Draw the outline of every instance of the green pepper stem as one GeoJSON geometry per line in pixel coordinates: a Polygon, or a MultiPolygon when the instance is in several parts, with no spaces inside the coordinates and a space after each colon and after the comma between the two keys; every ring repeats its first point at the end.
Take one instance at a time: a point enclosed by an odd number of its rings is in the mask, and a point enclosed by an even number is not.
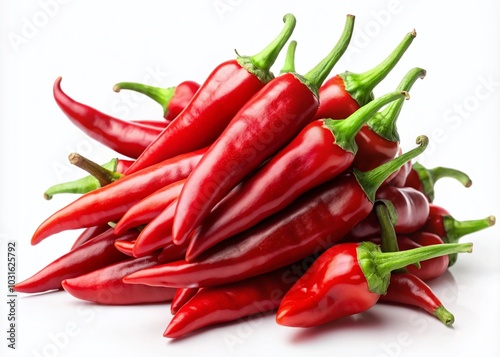
{"type": "Polygon", "coordinates": [[[449,326],[453,325],[455,319],[453,314],[449,311],[442,305],[435,310],[434,309],[433,315],[437,317],[441,322],[447,326],[449,326]]]}
{"type": "Polygon", "coordinates": [[[369,199],[374,203],[376,192],[385,180],[394,172],[403,166],[407,162],[421,154],[427,147],[429,141],[428,136],[422,135],[417,138],[416,142],[418,146],[415,148],[381,165],[369,171],[364,172],[354,169],[353,172],[359,184],[369,199]]]}
{"type": "Polygon", "coordinates": [[[241,67],[256,76],[262,83],[266,83],[273,79],[274,75],[270,71],[270,69],[275,62],[279,54],[292,34],[296,24],[296,20],[294,14],[287,14],[283,17],[284,27],[278,36],[260,52],[253,56],[240,56],[236,50],[237,60],[241,67]]]}
{"type": "Polygon", "coordinates": [[[417,264],[421,261],[431,259],[437,257],[454,253],[468,253],[472,252],[473,243],[449,243],[430,245],[403,251],[393,252],[381,252],[380,247],[373,243],[367,241],[359,244],[357,250],[358,262],[367,280],[370,291],[379,294],[385,294],[389,284],[391,272],[395,270],[400,269],[412,264],[417,264]]]}
{"type": "Polygon", "coordinates": [[[289,44],[286,55],[284,64],[281,70],[280,69],[280,74],[292,72],[296,72],[295,65],[295,55],[297,43],[297,41],[291,41],[289,44]]]}
{"type": "MultiPolygon", "coordinates": [[[[396,123],[403,106],[404,100],[402,99],[394,102],[389,105],[381,112],[373,116],[367,123],[369,128],[387,141],[396,142],[400,141],[396,123]]],[[[398,91],[409,91],[418,78],[424,79],[426,72],[423,68],[413,68],[406,74],[396,89],[398,91]]]]}
{"type": "Polygon", "coordinates": [[[335,46],[328,55],[304,76],[305,82],[313,92],[317,94],[320,87],[332,70],[335,65],[345,52],[348,47],[352,36],[355,18],[352,14],[347,16],[344,28],[339,40],[335,46]]]}
{"type": "MultiPolygon", "coordinates": [[[[100,187],[98,180],[93,176],[89,175],[76,180],[60,183],[52,186],[47,189],[44,193],[44,198],[48,200],[52,199],[54,195],[59,194],[67,193],[72,194],[83,194],[91,191],[96,189],[100,187]]],[[[114,158],[110,161],[100,166],[106,169],[112,171],[116,171],[118,159],[114,158]]]]}
{"type": "Polygon", "coordinates": [[[377,200],[374,205],[374,211],[378,221],[380,227],[381,237],[381,248],[383,252],[395,252],[399,251],[397,240],[397,236],[394,227],[395,223],[397,220],[397,213],[391,201],[385,200],[377,200]]]}
{"type": "Polygon", "coordinates": [[[448,215],[443,217],[443,223],[446,233],[446,237],[443,238],[449,243],[455,243],[459,241],[459,239],[465,235],[480,231],[489,227],[493,226],[496,222],[495,216],[489,216],[485,218],[475,220],[459,221],[455,219],[451,216],[448,215]]]}
{"type": "Polygon", "coordinates": [[[365,123],[377,113],[383,106],[399,99],[410,98],[407,92],[398,91],[386,94],[376,99],[355,111],[355,112],[346,119],[340,120],[325,119],[324,122],[325,126],[333,133],[337,145],[346,151],[356,154],[358,148],[355,139],[357,134],[365,123]]]}
{"type": "Polygon", "coordinates": [[[162,106],[164,115],[168,110],[168,106],[170,102],[173,97],[176,87],[161,88],[139,83],[133,82],[121,82],[114,85],[113,88],[114,92],[119,92],[123,89],[127,90],[131,90],[145,95],[152,99],[162,106]]]}
{"type": "Polygon", "coordinates": [[[77,153],[71,153],[68,158],[70,163],[86,171],[97,179],[101,187],[111,183],[116,180],[124,176],[119,173],[109,170],[88,159],[77,153]]]}
{"type": "Polygon", "coordinates": [[[365,72],[358,74],[356,73],[346,72],[340,75],[344,81],[346,90],[357,102],[361,107],[373,99],[373,89],[386,77],[399,61],[411,44],[416,36],[415,29],[412,32],[408,33],[396,48],[392,52],[389,56],[375,67],[365,72]]]}
{"type": "Polygon", "coordinates": [[[428,198],[431,203],[434,199],[435,194],[434,187],[436,183],[439,179],[448,177],[456,180],[461,183],[465,187],[469,187],[473,184],[469,176],[463,172],[458,170],[446,167],[437,167],[430,169],[426,168],[421,164],[416,161],[413,165],[413,169],[416,171],[419,177],[425,194],[428,198]]]}

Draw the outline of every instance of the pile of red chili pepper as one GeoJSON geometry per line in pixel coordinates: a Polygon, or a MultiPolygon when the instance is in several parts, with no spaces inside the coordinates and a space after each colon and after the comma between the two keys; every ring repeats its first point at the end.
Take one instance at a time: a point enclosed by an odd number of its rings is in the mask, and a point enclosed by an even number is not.
{"type": "Polygon", "coordinates": [[[409,31],[387,57],[364,73],[331,73],[348,47],[354,27],[354,16],[347,15],[343,31],[322,60],[305,74],[296,73],[294,61],[297,42],[290,41],[296,22],[294,15],[286,14],[281,32],[260,52],[252,56],[239,56],[217,65],[201,84],[188,80],[168,89],[129,82],[115,84],[114,91],[133,90],[147,95],[163,107],[164,119],[125,122],[74,100],[61,89],[61,77],[54,82],[53,97],[65,115],[87,135],[123,156],[101,165],[73,152],[69,157],[70,162],[88,172],[89,176],[50,187],[45,193],[46,200],[59,193],[79,193],[78,198],[43,221],[30,240],[33,245],[64,230],[80,230],[70,251],[15,287],[17,292],[34,293],[63,289],[75,297],[100,304],[123,305],[169,302],[172,316],[163,336],[177,338],[208,326],[266,312],[275,312],[278,325],[312,327],[368,310],[378,302],[400,304],[421,308],[449,326],[455,319],[426,283],[446,272],[457,261],[457,253],[472,252],[472,243],[458,243],[461,237],[494,225],[494,216],[459,222],[444,208],[433,203],[435,181],[448,176],[467,187],[472,184],[467,174],[448,167],[426,168],[415,160],[429,144],[426,135],[417,135],[412,150],[402,150],[396,124],[413,85],[427,74],[423,68],[412,68],[394,87],[394,92],[374,96],[374,88],[387,77],[410,46],[417,33],[409,31]],[[273,74],[270,69],[288,43],[285,60],[279,73],[273,74]]]}

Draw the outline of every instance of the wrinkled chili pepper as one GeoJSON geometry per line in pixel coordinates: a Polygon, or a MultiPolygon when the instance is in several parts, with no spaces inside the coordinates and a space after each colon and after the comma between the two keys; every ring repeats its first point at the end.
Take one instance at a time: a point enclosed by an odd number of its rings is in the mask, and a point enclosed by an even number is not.
{"type": "Polygon", "coordinates": [[[166,302],[172,300],[176,290],[171,288],[151,287],[142,285],[132,285],[123,283],[122,279],[124,275],[129,274],[135,271],[158,264],[157,257],[153,255],[137,259],[128,259],[90,272],[70,279],[66,279],[62,282],[62,286],[66,292],[79,299],[106,305],[124,305],[166,302]]]}
{"type": "Polygon", "coordinates": [[[285,276],[287,268],[283,268],[272,272],[229,284],[201,289],[177,311],[164,332],[164,337],[175,338],[180,337],[206,326],[214,325],[219,323],[231,321],[244,317],[256,314],[263,314],[270,311],[274,311],[279,305],[281,299],[296,280],[285,276]]]}
{"type": "Polygon", "coordinates": [[[143,199],[128,209],[118,222],[114,228],[116,233],[118,234],[132,228],[141,226],[150,222],[157,216],[175,200],[176,200],[186,179],[177,181],[158,190],[143,199]]]}
{"type": "Polygon", "coordinates": [[[292,141],[260,168],[256,173],[236,187],[214,208],[193,234],[185,259],[190,261],[212,246],[254,225],[274,213],[282,209],[303,193],[343,173],[352,163],[357,151],[354,139],[360,128],[368,120],[384,105],[407,95],[405,92],[394,92],[381,97],[371,102],[344,120],[334,120],[324,119],[316,120],[306,126],[292,141]]]}
{"type": "Polygon", "coordinates": [[[465,187],[471,187],[472,182],[468,175],[461,171],[455,169],[444,167],[437,167],[430,169],[425,168],[422,164],[416,162],[412,165],[412,169],[409,171],[404,183],[404,187],[412,187],[424,193],[428,198],[429,202],[433,202],[435,193],[434,192],[434,188],[435,184],[439,179],[448,177],[456,180],[461,183],[465,187]]]}
{"type": "Polygon", "coordinates": [[[234,117],[223,132],[212,145],[186,181],[178,200],[172,231],[174,243],[182,244],[218,202],[244,178],[296,136],[312,119],[319,105],[317,90],[347,48],[353,31],[354,17],[348,15],[343,32],[337,44],[326,57],[303,77],[294,73],[285,73],[271,81],[248,101],[234,117]]]}
{"type": "Polygon", "coordinates": [[[347,316],[366,311],[376,304],[382,294],[386,294],[392,271],[423,260],[446,254],[472,251],[472,243],[456,244],[443,244],[423,247],[406,251],[392,252],[381,252],[380,247],[370,241],[361,243],[343,243],[335,245],[319,256],[307,271],[292,287],[283,298],[279,307],[276,318],[277,324],[296,327],[310,327],[320,325],[347,316]]]}
{"type": "MultiPolygon", "coordinates": [[[[429,204],[424,194],[410,187],[405,187],[401,188],[392,186],[382,186],[376,195],[376,199],[387,202],[395,212],[397,219],[395,227],[396,233],[405,234],[415,232],[424,226],[427,221],[429,214],[429,204]]],[[[380,231],[379,223],[376,214],[373,210],[368,217],[361,222],[349,232],[347,239],[357,241],[379,235],[380,231]]]]}
{"type": "Polygon", "coordinates": [[[344,235],[369,214],[372,209],[376,190],[390,174],[406,162],[423,152],[428,143],[428,137],[422,136],[417,139],[418,147],[371,171],[364,173],[357,171],[353,174],[346,173],[301,196],[286,208],[251,228],[225,241],[205,252],[193,262],[182,260],[139,271],[124,278],[126,282],[153,285],[175,287],[202,287],[225,284],[268,272],[290,264],[320,252],[339,241],[344,235]]]}
{"type": "Polygon", "coordinates": [[[31,242],[34,245],[51,235],[66,230],[90,227],[117,220],[131,207],[143,198],[165,186],[186,178],[204,154],[206,149],[196,151],[169,159],[140,171],[126,176],[106,186],[83,195],[73,202],[59,210],[42,223],[34,233],[31,242]]]}
{"type": "Polygon", "coordinates": [[[329,118],[336,119],[342,119],[346,118],[362,106],[366,104],[373,99],[373,90],[389,73],[395,66],[409,47],[416,35],[415,30],[405,36],[402,41],[385,60],[372,69],[360,74],[353,73],[348,71],[334,76],[327,80],[321,87],[319,91],[320,105],[315,115],[315,119],[329,118]]]}
{"type": "Polygon", "coordinates": [[[169,123],[177,117],[180,113],[189,103],[201,85],[193,81],[183,81],[176,86],[165,88],[161,88],[139,83],[131,82],[121,82],[114,85],[113,89],[115,92],[119,92],[124,89],[128,90],[132,90],[146,95],[162,106],[164,119],[169,123]]]}
{"type": "MultiPolygon", "coordinates": [[[[482,219],[461,221],[456,220],[445,208],[434,204],[430,204],[430,209],[428,218],[422,230],[436,234],[446,243],[457,243],[462,236],[485,229],[494,225],[496,221],[496,217],[492,215],[482,219]]],[[[457,255],[453,254],[449,256],[449,267],[455,264],[457,259],[457,255]]]]}
{"type": "Polygon", "coordinates": [[[42,292],[55,289],[61,289],[61,282],[66,279],[78,276],[125,259],[128,257],[115,249],[114,243],[117,239],[122,240],[131,240],[137,238],[138,232],[129,231],[122,235],[115,235],[111,228],[98,236],[65,254],[49,264],[31,277],[15,285],[16,292],[31,293],[42,292]]]}
{"type": "MultiPolygon", "coordinates": [[[[360,130],[356,138],[356,143],[358,146],[358,154],[354,157],[353,166],[359,170],[364,171],[370,170],[380,165],[395,157],[398,153],[400,149],[400,139],[396,124],[405,100],[401,99],[390,104],[382,111],[369,120],[360,130]]],[[[426,70],[419,68],[412,68],[404,77],[396,89],[396,91],[409,91],[418,78],[424,78],[426,74],[426,70]]]]}
{"type": "Polygon", "coordinates": [[[63,92],[60,85],[62,78],[58,77],[55,82],[53,88],[53,92],[56,102],[69,119],[74,124],[83,131],[90,137],[108,147],[116,152],[131,158],[137,158],[143,152],[145,148],[155,140],[162,131],[162,130],[151,126],[127,121],[112,117],[84,104],[78,102],[69,97],[65,92],[63,92]]]}
{"type": "Polygon", "coordinates": [[[408,273],[399,273],[397,274],[391,274],[389,285],[385,294],[380,295],[379,302],[390,303],[395,303],[417,307],[422,309],[432,315],[437,317],[444,325],[451,326],[455,321],[453,314],[446,309],[440,300],[423,280],[412,274],[408,273]]]}
{"type": "Polygon", "coordinates": [[[175,315],[181,307],[185,305],[199,290],[198,288],[178,288],[173,298],[171,303],[170,310],[172,315],[175,315]]]}
{"type": "Polygon", "coordinates": [[[203,148],[213,143],[233,117],[246,102],[269,81],[274,77],[269,70],[273,64],[292,33],[296,22],[295,18],[292,14],[288,14],[283,17],[285,25],[281,33],[266,48],[256,55],[252,56],[238,56],[237,59],[224,62],[215,68],[198,90],[185,108],[147,149],[130,168],[126,173],[131,173],[161,161],[180,154],[203,148]]]}

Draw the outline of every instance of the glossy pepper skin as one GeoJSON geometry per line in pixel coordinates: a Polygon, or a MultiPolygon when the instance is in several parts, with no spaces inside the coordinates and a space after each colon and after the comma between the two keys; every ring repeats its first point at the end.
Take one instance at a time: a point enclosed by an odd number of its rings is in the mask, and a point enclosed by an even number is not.
{"type": "Polygon", "coordinates": [[[403,40],[384,61],[375,67],[364,73],[358,74],[347,71],[341,74],[338,74],[325,81],[319,90],[320,105],[315,115],[315,119],[329,118],[336,119],[344,119],[353,113],[362,106],[366,104],[373,99],[373,90],[390,72],[395,66],[411,44],[416,35],[414,31],[405,36],[403,40]]]}
{"type": "Polygon", "coordinates": [[[204,149],[175,157],[125,177],[97,190],[92,191],[84,195],[55,213],[42,223],[34,233],[31,242],[34,245],[51,235],[65,230],[83,228],[94,226],[117,220],[131,207],[143,198],[165,186],[186,178],[207,150],[204,149]]]}
{"type": "Polygon", "coordinates": [[[139,157],[146,147],[148,147],[160,134],[162,130],[151,126],[127,121],[112,117],[74,100],[61,90],[61,82],[62,78],[58,77],[55,82],[53,88],[53,92],[56,102],[69,119],[79,128],[92,138],[120,154],[133,158],[139,157]]]}
{"type": "Polygon", "coordinates": [[[377,303],[381,295],[386,293],[390,281],[391,271],[398,269],[410,264],[453,252],[471,252],[473,244],[456,244],[429,246],[407,251],[381,253],[379,246],[370,242],[361,243],[345,243],[334,245],[318,257],[307,271],[292,287],[287,293],[280,304],[276,318],[277,324],[294,327],[311,327],[321,325],[341,318],[368,310],[377,303]]]}
{"type": "Polygon", "coordinates": [[[80,246],[86,242],[98,236],[111,228],[107,223],[105,223],[98,225],[94,226],[84,229],[80,235],[77,238],[70,249],[71,250],[73,250],[80,246]]]}
{"type": "Polygon", "coordinates": [[[105,305],[120,305],[143,304],[166,302],[172,300],[176,289],[125,284],[122,280],[123,276],[138,270],[158,264],[157,257],[153,255],[137,259],[128,259],[90,272],[73,278],[64,280],[62,286],[66,292],[79,299],[105,305]]]}
{"type": "Polygon", "coordinates": [[[360,127],[367,121],[384,105],[405,95],[402,91],[385,95],[371,102],[343,121],[324,119],[316,120],[309,124],[287,145],[252,175],[229,193],[211,212],[192,236],[186,257],[188,261],[194,259],[201,253],[212,246],[254,225],[274,213],[284,208],[301,194],[341,174],[351,165],[357,150],[353,140],[360,127]]]}
{"type": "Polygon", "coordinates": [[[131,240],[136,238],[139,232],[128,232],[119,236],[114,234],[111,228],[98,236],[65,254],[49,264],[33,276],[15,285],[16,292],[34,293],[57,289],[61,289],[61,282],[66,279],[78,276],[125,259],[128,257],[114,248],[114,243],[117,239],[124,240],[131,240]]]}
{"type": "Polygon", "coordinates": [[[180,83],[177,86],[165,88],[159,88],[139,83],[129,82],[121,82],[114,85],[113,89],[115,92],[119,92],[123,89],[132,90],[146,95],[162,106],[163,116],[167,123],[163,122],[164,126],[174,120],[189,103],[201,85],[196,82],[187,80],[180,83]]]}
{"type": "Polygon", "coordinates": [[[262,314],[276,309],[284,295],[297,279],[283,277],[287,269],[280,269],[266,274],[229,284],[201,289],[183,305],[177,311],[164,332],[164,336],[170,338],[178,338],[206,326],[222,323],[257,314],[262,314]]]}
{"type": "Polygon", "coordinates": [[[400,273],[396,274],[391,274],[390,283],[386,293],[380,296],[379,302],[388,303],[394,303],[417,307],[422,309],[434,316],[435,316],[446,325],[449,326],[454,323],[454,317],[444,306],[440,300],[423,280],[412,274],[406,273],[400,273]]]}
{"type": "Polygon", "coordinates": [[[129,229],[149,223],[175,200],[176,200],[186,179],[177,181],[158,190],[138,202],[129,209],[127,211],[120,219],[114,228],[116,233],[118,234],[129,229]]]}
{"type": "Polygon", "coordinates": [[[229,122],[242,106],[269,81],[274,77],[269,70],[292,33],[296,22],[295,18],[291,13],[284,16],[285,27],[275,40],[260,53],[252,57],[239,57],[235,60],[229,60],[217,66],[203,83],[190,102],[147,149],[130,168],[126,173],[131,173],[161,161],[180,154],[200,149],[212,144],[225,128],[229,122]]]}
{"type": "Polygon", "coordinates": [[[253,171],[295,137],[313,118],[319,104],[316,90],[345,51],[350,40],[355,17],[348,16],[343,32],[337,45],[320,63],[303,77],[293,73],[285,73],[271,81],[248,101],[233,118],[224,131],[211,146],[200,162],[186,181],[179,197],[173,224],[173,241],[177,244],[184,242],[218,202],[238,184],[242,179],[253,171]]]}
{"type": "MultiPolygon", "coordinates": [[[[465,235],[480,231],[494,225],[496,221],[496,217],[492,215],[482,219],[461,221],[456,220],[446,209],[438,205],[430,204],[430,208],[428,218],[422,229],[428,232],[433,233],[440,237],[445,243],[456,243],[465,235]]],[[[449,266],[455,265],[457,258],[456,253],[449,256],[449,266]]]]}
{"type": "MultiPolygon", "coordinates": [[[[384,200],[390,202],[396,214],[397,219],[394,228],[397,234],[406,234],[415,232],[424,226],[428,218],[430,209],[428,201],[424,194],[412,188],[400,188],[392,186],[382,186],[376,195],[376,200],[384,200]]],[[[380,229],[376,214],[373,210],[368,217],[351,230],[347,239],[360,240],[379,235],[380,229]]]]}
{"type": "Polygon", "coordinates": [[[353,227],[368,215],[372,209],[375,192],[379,185],[395,170],[408,160],[421,153],[428,143],[427,137],[419,137],[417,141],[420,146],[392,161],[368,173],[344,174],[301,196],[286,208],[233,238],[225,241],[205,252],[193,262],[182,260],[137,272],[124,278],[126,282],[159,286],[180,287],[204,287],[229,283],[268,272],[293,263],[299,260],[318,253],[339,241],[353,227]]]}
{"type": "Polygon", "coordinates": [[[171,303],[170,310],[172,315],[175,315],[181,307],[185,305],[199,290],[198,288],[178,288],[173,298],[171,303]]]}

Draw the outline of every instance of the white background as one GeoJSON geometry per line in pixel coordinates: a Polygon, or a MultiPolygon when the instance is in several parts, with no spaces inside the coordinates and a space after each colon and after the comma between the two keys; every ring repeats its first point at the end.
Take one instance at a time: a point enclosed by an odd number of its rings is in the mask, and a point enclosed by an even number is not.
{"type": "MultiPolygon", "coordinates": [[[[398,124],[403,148],[413,148],[416,135],[427,134],[432,142],[420,161],[430,167],[441,165],[464,170],[475,182],[469,190],[448,179],[437,184],[436,201],[461,220],[500,215],[499,191],[500,75],[500,6],[492,1],[268,1],[232,0],[176,1],[32,1],[0,1],[1,24],[0,81],[1,208],[0,215],[0,350],[14,356],[105,356],[111,353],[124,356],[200,355],[208,356],[303,355],[407,356],[434,355],[498,355],[500,324],[500,240],[497,226],[463,239],[474,242],[474,254],[462,255],[450,272],[430,284],[449,310],[453,312],[457,321],[451,329],[419,310],[378,304],[368,312],[315,329],[301,330],[276,326],[272,314],[212,328],[175,342],[161,337],[170,317],[168,305],[125,307],[96,306],[79,301],[62,292],[18,298],[17,312],[17,351],[7,349],[6,241],[17,240],[17,280],[25,279],[68,250],[79,232],[62,232],[33,247],[28,243],[36,227],[53,212],[73,200],[75,196],[60,196],[45,202],[41,194],[50,185],[81,176],[81,172],[67,164],[67,155],[75,150],[101,163],[116,155],[79,132],[59,110],[52,97],[52,85],[57,76],[63,76],[62,88],[72,97],[122,119],[162,118],[160,107],[147,99],[111,91],[114,82],[136,81],[169,87],[189,78],[201,82],[218,63],[234,57],[234,49],[249,55],[256,53],[282,29],[282,15],[292,11],[298,20],[293,38],[297,40],[296,71],[306,73],[336,42],[348,13],[356,14],[356,29],[348,52],[332,72],[363,72],[381,61],[414,27],[419,34],[401,62],[375,91],[376,96],[393,90],[407,70],[418,65],[428,71],[426,79],[415,84],[410,101],[406,102],[398,124]]],[[[281,56],[273,70],[278,71],[283,61],[281,56]]]]}

